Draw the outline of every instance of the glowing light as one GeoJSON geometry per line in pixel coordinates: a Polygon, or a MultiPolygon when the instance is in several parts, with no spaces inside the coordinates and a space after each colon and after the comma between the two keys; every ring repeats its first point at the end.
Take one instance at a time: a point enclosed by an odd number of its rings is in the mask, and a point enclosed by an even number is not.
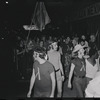
{"type": "Polygon", "coordinates": [[[2,37],[1,39],[3,40],[5,38],[2,37]]]}
{"type": "Polygon", "coordinates": [[[8,1],[6,1],[6,4],[8,4],[8,1]]]}

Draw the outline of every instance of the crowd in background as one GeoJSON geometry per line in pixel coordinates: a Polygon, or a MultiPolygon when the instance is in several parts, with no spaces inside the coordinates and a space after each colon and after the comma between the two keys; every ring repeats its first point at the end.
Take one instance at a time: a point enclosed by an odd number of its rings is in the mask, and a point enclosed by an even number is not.
{"type": "MultiPolygon", "coordinates": [[[[59,37],[59,34],[55,36],[56,35],[50,34],[46,35],[38,34],[33,35],[31,34],[27,40],[27,32],[24,34],[20,33],[21,30],[13,31],[14,30],[10,31],[9,32],[7,28],[5,28],[7,34],[3,37],[4,36],[1,36],[2,41],[6,40],[7,39],[7,35],[10,36],[9,38],[7,41],[10,42],[12,47],[13,57],[13,61],[15,64],[16,69],[18,76],[19,74],[19,79],[25,80],[29,80],[32,78],[32,74],[33,72],[35,59],[34,56],[34,51],[37,52],[41,52],[41,49],[40,51],[36,51],[37,46],[38,47],[43,48],[46,52],[47,57],[45,59],[49,61],[53,66],[55,66],[55,61],[59,58],[61,63],[60,66],[61,64],[60,70],[61,72],[60,76],[57,74],[55,78],[56,82],[58,82],[58,86],[57,91],[58,92],[57,96],[60,97],[62,96],[63,81],[68,80],[68,88],[73,88],[73,82],[74,82],[76,87],[76,91],[77,97],[100,97],[100,85],[98,80],[100,76],[100,52],[99,44],[97,40],[97,38],[95,34],[91,34],[87,36],[83,34],[79,35],[74,35],[72,36],[68,34],[60,35],[59,37]],[[55,53],[51,53],[52,50],[53,52],[57,51],[57,54],[55,53]],[[80,57],[82,57],[81,61],[80,58],[80,57]],[[10,41],[8,41],[8,40],[12,40],[10,41]],[[20,34],[17,33],[19,32],[20,34]],[[59,55],[60,53],[60,56],[57,55],[59,55]]],[[[55,67],[53,72],[57,73],[58,73],[59,69],[55,67]]],[[[55,95],[56,94],[50,95],[49,93],[49,97],[54,97],[55,95]]],[[[30,93],[28,93],[29,98],[30,97],[30,93]]],[[[53,69],[51,69],[52,71],[53,71],[53,69]]]]}
{"type": "MultiPolygon", "coordinates": [[[[99,52],[99,48],[96,42],[96,37],[93,33],[92,35],[90,35],[89,39],[85,39],[88,38],[84,35],[79,36],[75,36],[71,37],[66,35],[66,36],[59,37],[51,36],[45,36],[45,35],[38,37],[40,36],[37,36],[32,39],[31,37],[27,40],[28,39],[24,40],[20,37],[18,37],[16,52],[17,56],[17,66],[20,74],[20,78],[25,79],[25,78],[30,79],[32,74],[33,65],[34,61],[33,53],[35,49],[35,48],[40,47],[47,51],[48,52],[50,48],[49,49],[50,44],[55,43],[56,41],[57,45],[57,50],[55,51],[59,52],[59,53],[61,57],[61,63],[63,67],[62,67],[64,72],[62,72],[65,80],[68,79],[68,87],[71,88],[72,88],[70,81],[71,82],[70,76],[71,78],[71,72],[73,76],[74,73],[74,77],[77,76],[77,77],[82,80],[80,82],[77,78],[72,80],[75,80],[72,82],[77,83],[76,86],[77,95],[78,97],[82,97],[86,96],[84,94],[86,88],[91,80],[93,80],[96,74],[100,69],[100,64],[99,66],[100,61],[99,59],[100,55],[99,52]],[[76,66],[81,66],[80,61],[74,60],[77,59],[78,55],[80,55],[81,55],[83,56],[81,57],[85,59],[85,63],[84,60],[82,64],[86,67],[83,75],[82,77],[82,72],[79,72],[79,69],[75,68],[73,74],[72,71],[72,65],[73,63],[75,67],[76,66]],[[82,50],[81,52],[80,49],[83,48],[85,53],[82,55],[82,50]],[[75,70],[76,70],[76,74],[77,73],[80,75],[75,74],[75,70]],[[80,51],[80,53],[81,54],[77,53],[80,51]],[[73,50],[77,49],[76,50],[76,51],[73,50]],[[84,87],[84,88],[82,87],[83,85],[84,87]],[[84,78],[84,83],[83,81],[84,78]],[[91,66],[93,67],[90,67],[91,66]]],[[[48,59],[50,59],[50,56],[48,55],[49,56],[48,59]]],[[[58,86],[62,88],[62,87],[64,86],[58,86]]],[[[59,93],[59,88],[58,87],[58,91],[59,93]]],[[[61,93],[60,92],[60,97],[61,97],[61,93]]],[[[54,58],[53,55],[52,57],[54,58]]],[[[89,96],[88,94],[87,97],[89,96]]],[[[62,92],[61,90],[60,91],[61,92],[62,92]]],[[[52,61],[51,62],[52,64],[52,61]]],[[[86,92],[87,94],[87,91],[86,92]]],[[[59,98],[59,95],[58,96],[59,98]]]]}

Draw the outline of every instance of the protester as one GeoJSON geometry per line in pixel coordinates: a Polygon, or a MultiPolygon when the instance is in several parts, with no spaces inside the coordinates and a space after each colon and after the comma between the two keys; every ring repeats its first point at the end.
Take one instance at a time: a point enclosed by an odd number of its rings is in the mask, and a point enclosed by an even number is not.
{"type": "Polygon", "coordinates": [[[32,89],[34,86],[33,97],[54,97],[55,89],[55,73],[53,65],[46,60],[45,61],[46,53],[45,49],[44,49],[40,47],[36,47],[34,51],[33,58],[34,56],[35,61],[33,66],[33,70],[30,82],[29,90],[27,96],[27,97],[31,97],[32,89]]]}
{"type": "Polygon", "coordinates": [[[49,47],[48,54],[47,52],[48,56],[48,61],[53,64],[53,65],[55,69],[56,74],[57,88],[57,97],[61,97],[62,95],[62,87],[64,79],[64,76],[63,67],[61,63],[61,58],[60,54],[57,50],[58,46],[57,47],[57,42],[55,41],[51,41],[49,47]]]}
{"type": "Polygon", "coordinates": [[[90,49],[89,54],[89,58],[86,59],[86,77],[87,83],[86,83],[88,86],[89,81],[93,79],[96,74],[98,70],[98,68],[97,64],[96,59],[98,59],[98,53],[96,49],[90,49]]]}
{"type": "Polygon", "coordinates": [[[97,72],[94,78],[92,78],[94,79],[90,81],[85,91],[86,96],[84,97],[89,98],[100,98],[100,71],[98,72],[97,72]]]}
{"type": "Polygon", "coordinates": [[[77,52],[77,57],[73,59],[71,63],[71,67],[69,75],[68,84],[68,88],[72,88],[72,76],[74,76],[74,80],[73,81],[75,85],[76,92],[76,96],[79,97],[84,97],[85,85],[85,78],[86,70],[85,66],[86,68],[85,64],[86,65],[84,57],[83,59],[84,54],[84,50],[82,46],[78,44],[79,45],[76,45],[73,51],[73,52],[77,52]]]}

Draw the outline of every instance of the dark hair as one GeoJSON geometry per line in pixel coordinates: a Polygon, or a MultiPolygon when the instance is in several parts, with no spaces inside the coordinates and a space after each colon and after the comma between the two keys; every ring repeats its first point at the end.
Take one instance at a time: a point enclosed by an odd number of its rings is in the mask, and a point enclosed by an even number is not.
{"type": "Polygon", "coordinates": [[[90,49],[89,52],[89,56],[91,57],[97,53],[97,50],[95,49],[90,49]]]}
{"type": "Polygon", "coordinates": [[[49,41],[48,44],[47,51],[48,51],[52,48],[54,47],[51,45],[55,42],[59,43],[55,40],[51,40],[53,41],[49,41]]]}
{"type": "Polygon", "coordinates": [[[80,38],[78,42],[81,43],[81,42],[85,42],[85,40],[81,39],[80,38]]]}
{"type": "Polygon", "coordinates": [[[45,59],[46,54],[46,50],[42,47],[36,46],[38,47],[35,47],[34,51],[38,53],[39,53],[39,57],[42,59],[45,59]]]}

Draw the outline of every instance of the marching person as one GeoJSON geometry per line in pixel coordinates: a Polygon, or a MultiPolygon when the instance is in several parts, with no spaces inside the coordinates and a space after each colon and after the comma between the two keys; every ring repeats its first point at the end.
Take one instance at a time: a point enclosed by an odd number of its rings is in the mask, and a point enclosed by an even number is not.
{"type": "Polygon", "coordinates": [[[27,96],[27,97],[31,97],[32,88],[34,87],[33,97],[54,97],[55,89],[55,72],[52,64],[50,63],[46,60],[45,61],[46,55],[45,49],[40,47],[36,47],[34,51],[33,58],[34,56],[35,61],[33,66],[33,70],[30,82],[29,90],[27,96]]]}
{"type": "Polygon", "coordinates": [[[53,64],[53,65],[55,69],[56,76],[57,88],[57,97],[61,97],[62,95],[62,86],[64,79],[64,75],[63,68],[61,62],[61,56],[59,52],[57,50],[58,46],[56,41],[51,41],[49,47],[49,51],[47,52],[48,56],[48,61],[53,64]]]}
{"type": "Polygon", "coordinates": [[[86,66],[85,61],[84,57],[83,59],[84,54],[84,50],[82,46],[78,44],[79,45],[76,45],[73,51],[75,53],[77,53],[77,57],[72,60],[71,62],[71,66],[68,80],[68,88],[72,88],[72,83],[71,82],[73,74],[74,74],[74,80],[73,81],[75,85],[77,98],[78,97],[83,97],[84,96],[85,86],[85,77],[86,71],[85,64],[86,66]]]}
{"type": "Polygon", "coordinates": [[[96,49],[90,49],[89,52],[89,58],[86,59],[86,83],[88,86],[89,81],[93,79],[97,72],[99,68],[98,67],[97,61],[96,61],[98,58],[98,53],[96,49]]]}

